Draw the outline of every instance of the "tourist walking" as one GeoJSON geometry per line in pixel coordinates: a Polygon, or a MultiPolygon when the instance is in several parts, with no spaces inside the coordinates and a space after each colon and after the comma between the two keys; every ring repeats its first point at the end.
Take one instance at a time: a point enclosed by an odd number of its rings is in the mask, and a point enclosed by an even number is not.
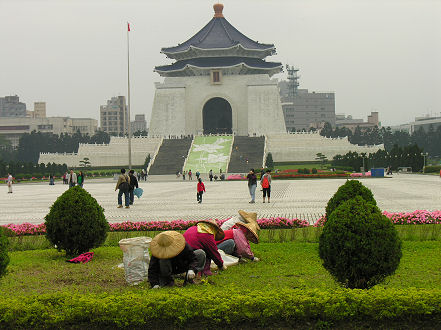
{"type": "Polygon", "coordinates": [[[213,178],[213,171],[210,169],[209,174],[209,178],[211,182],[213,178]]]}
{"type": "Polygon", "coordinates": [[[77,182],[77,177],[76,172],[75,174],[73,170],[70,170],[70,175],[69,173],[68,178],[69,188],[71,188],[75,186],[77,182]]]}
{"type": "Polygon", "coordinates": [[[129,200],[130,198],[129,204],[132,205],[133,205],[134,201],[134,189],[137,188],[138,188],[138,181],[135,175],[134,174],[134,170],[130,170],[129,173],[129,187],[130,185],[129,192],[129,200]]]}
{"type": "Polygon", "coordinates": [[[9,173],[8,172],[7,183],[8,189],[8,193],[12,193],[12,189],[13,179],[12,175],[9,173]]]}
{"type": "Polygon", "coordinates": [[[54,177],[51,173],[49,176],[49,185],[54,185],[54,177]]]}
{"type": "Polygon", "coordinates": [[[251,201],[248,203],[255,203],[255,192],[257,185],[257,177],[256,177],[254,169],[250,169],[249,173],[247,176],[249,192],[251,197],[251,201]]]}
{"type": "Polygon", "coordinates": [[[185,282],[193,283],[193,280],[198,272],[203,270],[206,260],[206,256],[204,251],[200,249],[194,251],[186,241],[183,235],[175,231],[165,231],[154,237],[150,244],[150,249],[152,256],[150,260],[148,272],[148,279],[152,288],[156,289],[167,286],[174,286],[174,281],[172,275],[185,273],[185,282]]]}
{"type": "Polygon", "coordinates": [[[183,179],[185,182],[186,171],[184,170],[182,174],[183,179]]]}
{"type": "Polygon", "coordinates": [[[267,169],[265,174],[261,177],[260,183],[262,188],[263,194],[263,203],[265,203],[265,197],[267,196],[268,203],[270,203],[271,184],[271,174],[270,176],[271,170],[267,169]]]}
{"type": "Polygon", "coordinates": [[[192,180],[192,173],[191,168],[188,172],[188,179],[191,180],[192,180]]]}
{"type": "Polygon", "coordinates": [[[200,176],[200,172],[198,171],[197,170],[195,174],[197,178],[198,180],[200,176]]]}
{"type": "Polygon", "coordinates": [[[130,198],[129,199],[130,178],[125,174],[126,172],[124,168],[121,168],[121,173],[119,177],[116,185],[115,190],[119,189],[118,196],[118,208],[122,208],[123,207],[122,202],[122,196],[124,193],[125,203],[125,208],[129,208],[130,198]]]}
{"type": "Polygon", "coordinates": [[[67,177],[68,179],[68,174],[66,171],[65,175],[64,173],[62,178],[63,180],[63,184],[67,184],[68,182],[67,177]]]}
{"type": "Polygon", "coordinates": [[[83,187],[84,181],[84,177],[85,177],[82,171],[80,171],[78,176],[77,177],[77,182],[78,186],[83,187]]]}
{"type": "Polygon", "coordinates": [[[198,203],[202,203],[202,196],[205,191],[205,187],[203,183],[201,178],[198,179],[197,188],[197,199],[198,203]]]}

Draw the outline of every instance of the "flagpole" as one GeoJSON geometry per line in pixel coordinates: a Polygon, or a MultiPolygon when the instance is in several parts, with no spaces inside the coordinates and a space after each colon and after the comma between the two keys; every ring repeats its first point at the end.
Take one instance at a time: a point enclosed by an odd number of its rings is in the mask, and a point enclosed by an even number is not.
{"type": "Polygon", "coordinates": [[[128,101],[127,118],[127,122],[128,142],[128,154],[129,170],[133,169],[132,168],[131,141],[131,131],[130,110],[130,65],[129,44],[129,38],[130,26],[128,22],[127,25],[127,63],[128,67],[127,68],[128,88],[128,101]]]}

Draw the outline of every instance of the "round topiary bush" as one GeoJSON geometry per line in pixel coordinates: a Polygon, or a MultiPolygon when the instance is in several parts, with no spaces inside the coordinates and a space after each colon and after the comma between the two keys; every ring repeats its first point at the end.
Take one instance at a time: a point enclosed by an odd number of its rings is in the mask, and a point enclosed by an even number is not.
{"type": "Polygon", "coordinates": [[[401,248],[401,241],[395,228],[391,221],[383,215],[376,206],[366,202],[363,198],[358,196],[343,203],[332,212],[325,224],[319,240],[319,256],[323,261],[323,265],[337,281],[349,288],[369,288],[383,281],[385,277],[394,273],[398,266],[402,255],[401,248]]]}
{"type": "Polygon", "coordinates": [[[6,269],[9,263],[8,248],[8,240],[4,232],[6,230],[2,227],[0,227],[0,277],[4,275],[6,273],[6,269]]]}
{"type": "Polygon", "coordinates": [[[56,246],[58,250],[65,250],[69,256],[86,252],[95,247],[102,245],[106,239],[109,226],[104,215],[104,210],[88,192],[79,186],[68,189],[54,202],[45,218],[46,232],[46,236],[49,241],[56,246]]]}
{"type": "Polygon", "coordinates": [[[360,181],[356,180],[347,180],[346,183],[339,187],[337,191],[329,201],[326,207],[326,215],[328,219],[331,214],[338,206],[344,202],[357,196],[361,196],[364,200],[376,206],[376,201],[370,189],[364,186],[360,181]]]}

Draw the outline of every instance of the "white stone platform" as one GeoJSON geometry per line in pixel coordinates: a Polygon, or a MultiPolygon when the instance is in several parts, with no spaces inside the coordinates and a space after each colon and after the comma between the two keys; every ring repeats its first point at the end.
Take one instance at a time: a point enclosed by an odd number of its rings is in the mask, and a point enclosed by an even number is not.
{"type": "MultiPolygon", "coordinates": [[[[87,180],[84,188],[88,190],[104,208],[106,217],[110,222],[188,219],[226,218],[236,214],[239,209],[258,212],[258,217],[273,217],[278,216],[303,218],[312,221],[324,213],[326,203],[345,179],[278,180],[273,181],[271,204],[263,204],[260,190],[256,191],[256,204],[249,204],[249,195],[246,181],[232,182],[211,182],[203,177],[207,192],[203,197],[203,204],[196,204],[196,181],[188,182],[174,176],[151,176],[148,182],[141,182],[140,187],[144,188],[144,195],[129,209],[117,209],[117,194],[114,190],[115,182],[109,179],[87,180]]],[[[382,179],[362,179],[362,182],[372,190],[380,208],[391,212],[412,211],[419,209],[436,210],[441,209],[441,179],[436,176],[404,174],[382,179]]],[[[8,194],[6,185],[0,185],[0,224],[29,222],[34,223],[42,223],[52,204],[68,187],[58,182],[53,187],[45,183],[32,183],[14,184],[12,194],[8,194]]]]}

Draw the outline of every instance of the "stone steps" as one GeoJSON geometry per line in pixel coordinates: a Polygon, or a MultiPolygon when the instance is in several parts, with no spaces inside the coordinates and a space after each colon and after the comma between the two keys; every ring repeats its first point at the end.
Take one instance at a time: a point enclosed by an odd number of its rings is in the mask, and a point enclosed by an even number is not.
{"type": "Polygon", "coordinates": [[[176,174],[177,171],[181,171],[188,153],[192,140],[191,138],[184,138],[182,139],[164,139],[161,145],[157,154],[154,162],[150,168],[149,175],[157,175],[172,174],[176,174]]]}
{"type": "Polygon", "coordinates": [[[264,154],[265,137],[253,137],[235,136],[230,159],[228,170],[229,173],[247,173],[252,168],[256,169],[260,169],[262,166],[264,154]]]}

